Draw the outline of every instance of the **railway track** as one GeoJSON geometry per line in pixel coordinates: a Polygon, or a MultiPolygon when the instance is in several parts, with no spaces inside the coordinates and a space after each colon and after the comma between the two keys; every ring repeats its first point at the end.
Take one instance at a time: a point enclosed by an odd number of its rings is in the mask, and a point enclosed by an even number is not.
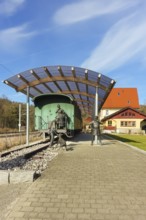
{"type": "Polygon", "coordinates": [[[11,149],[1,152],[1,157],[4,157],[11,154],[11,155],[16,153],[19,152],[19,154],[23,154],[24,156],[32,152],[32,153],[40,149],[40,150],[46,147],[49,147],[49,142],[46,143],[45,141],[41,141],[34,143],[27,146],[27,145],[20,146],[11,148],[11,149]]]}
{"type": "Polygon", "coordinates": [[[31,170],[35,172],[40,174],[41,173],[45,170],[47,166],[49,161],[51,161],[54,157],[58,155],[58,151],[59,149],[58,147],[54,148],[54,146],[50,147],[49,146],[50,143],[48,142],[41,142],[39,143],[35,143],[34,145],[28,146],[19,147],[14,149],[8,150],[10,151],[1,152],[0,157],[0,170],[9,170],[14,171],[19,170],[31,170]]]}
{"type": "MultiPolygon", "coordinates": [[[[17,137],[21,135],[24,136],[26,135],[26,132],[8,132],[6,133],[0,133],[0,138],[11,137],[17,137]]],[[[41,133],[37,131],[34,132],[30,132],[30,135],[38,135],[41,133]]]]}

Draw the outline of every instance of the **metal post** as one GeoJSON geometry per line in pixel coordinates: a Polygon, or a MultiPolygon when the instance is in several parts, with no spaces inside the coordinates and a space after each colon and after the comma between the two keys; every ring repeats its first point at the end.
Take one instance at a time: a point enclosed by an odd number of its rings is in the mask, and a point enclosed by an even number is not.
{"type": "MultiPolygon", "coordinates": [[[[98,116],[98,86],[96,86],[95,100],[95,117],[98,116]]],[[[95,144],[98,144],[98,138],[96,134],[95,136],[95,142],[94,140],[95,144]]]]}
{"type": "Polygon", "coordinates": [[[29,87],[27,87],[27,96],[26,109],[26,145],[29,145],[29,87]]]}
{"type": "Polygon", "coordinates": [[[95,99],[95,116],[98,116],[98,86],[96,86],[96,90],[95,99]]]}
{"type": "Polygon", "coordinates": [[[19,122],[18,126],[19,128],[19,132],[21,132],[21,104],[19,104],[19,122]]]}

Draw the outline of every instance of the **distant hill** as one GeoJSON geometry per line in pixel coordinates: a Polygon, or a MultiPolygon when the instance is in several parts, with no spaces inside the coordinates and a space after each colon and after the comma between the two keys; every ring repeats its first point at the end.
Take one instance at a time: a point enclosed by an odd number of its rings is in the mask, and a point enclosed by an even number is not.
{"type": "MultiPolygon", "coordinates": [[[[18,131],[19,115],[19,104],[21,104],[21,126],[26,126],[26,104],[24,103],[19,103],[10,101],[7,97],[3,96],[5,97],[0,98],[0,132],[14,131],[18,131]]],[[[30,130],[33,130],[34,124],[34,107],[32,106],[30,106],[30,130]]]]}
{"type": "Polygon", "coordinates": [[[140,107],[139,111],[145,114],[146,114],[146,105],[140,105],[140,107]]]}

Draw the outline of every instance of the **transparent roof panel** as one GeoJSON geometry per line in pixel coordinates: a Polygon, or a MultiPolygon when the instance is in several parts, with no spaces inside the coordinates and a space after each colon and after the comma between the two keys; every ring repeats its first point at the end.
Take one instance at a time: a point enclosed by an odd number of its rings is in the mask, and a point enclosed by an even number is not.
{"type": "Polygon", "coordinates": [[[68,81],[68,84],[72,91],[73,90],[77,90],[77,87],[75,83],[70,81],[68,81]]]}
{"type": "Polygon", "coordinates": [[[96,87],[98,87],[98,106],[100,110],[115,83],[114,80],[100,73],[94,71],[79,67],[67,66],[43,66],[36,68],[32,69],[19,73],[3,81],[6,84],[13,88],[17,91],[26,94],[27,87],[30,87],[30,97],[34,97],[40,94],[51,93],[62,93],[62,91],[66,91],[70,96],[74,97],[78,104],[80,104],[83,109],[87,106],[89,112],[93,107],[93,103],[95,99],[96,87]]]}

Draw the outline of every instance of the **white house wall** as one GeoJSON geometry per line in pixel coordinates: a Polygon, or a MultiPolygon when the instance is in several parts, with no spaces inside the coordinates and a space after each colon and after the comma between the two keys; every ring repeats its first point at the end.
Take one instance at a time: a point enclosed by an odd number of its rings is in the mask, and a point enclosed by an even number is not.
{"type": "Polygon", "coordinates": [[[120,110],[121,109],[102,109],[100,112],[100,119],[104,119],[103,118],[108,116],[120,110]]]}

